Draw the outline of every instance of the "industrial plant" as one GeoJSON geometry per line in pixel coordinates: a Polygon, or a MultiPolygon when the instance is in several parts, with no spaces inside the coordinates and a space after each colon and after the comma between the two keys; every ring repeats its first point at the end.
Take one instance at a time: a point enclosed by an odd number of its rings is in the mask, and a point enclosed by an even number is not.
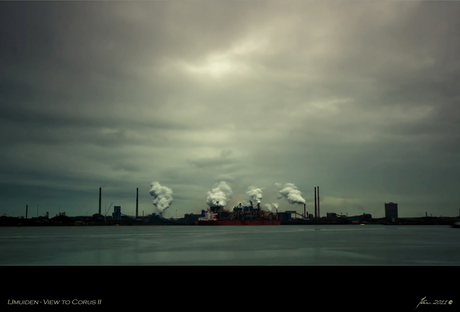
{"type": "Polygon", "coordinates": [[[149,194],[154,197],[153,204],[159,212],[140,216],[138,211],[139,205],[139,188],[136,188],[135,208],[135,216],[123,214],[121,205],[114,205],[112,214],[110,212],[113,202],[106,211],[102,212],[102,187],[99,188],[98,212],[90,215],[68,217],[64,211],[50,218],[48,212],[43,216],[39,216],[37,207],[37,217],[29,217],[29,205],[25,206],[25,215],[20,217],[12,217],[4,214],[0,218],[0,226],[55,226],[64,225],[69,226],[73,225],[78,226],[84,225],[88,226],[111,225],[299,225],[370,224],[396,225],[425,224],[453,225],[460,217],[438,217],[428,216],[428,212],[423,217],[404,218],[398,218],[398,204],[393,202],[384,203],[385,218],[373,218],[371,214],[366,214],[351,216],[328,212],[322,216],[320,210],[320,199],[319,186],[314,187],[314,213],[308,213],[305,200],[301,196],[300,192],[292,183],[288,183],[278,191],[286,198],[290,204],[303,204],[303,214],[293,210],[280,211],[278,203],[266,204],[261,207],[262,192],[260,188],[249,187],[247,194],[249,199],[246,203],[241,203],[229,210],[225,208],[233,193],[228,185],[224,181],[219,184],[208,193],[207,203],[209,208],[198,213],[187,213],[181,218],[164,218],[164,212],[171,204],[173,200],[171,189],[157,182],[153,182],[149,194]]]}

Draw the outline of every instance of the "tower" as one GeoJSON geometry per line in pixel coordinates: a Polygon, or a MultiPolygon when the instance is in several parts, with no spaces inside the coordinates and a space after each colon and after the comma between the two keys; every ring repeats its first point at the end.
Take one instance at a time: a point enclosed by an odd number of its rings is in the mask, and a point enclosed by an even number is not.
{"type": "Polygon", "coordinates": [[[98,212],[100,216],[101,214],[101,186],[99,189],[99,211],[98,212]]]}
{"type": "Polygon", "coordinates": [[[317,199],[318,213],[318,217],[320,217],[320,199],[319,190],[319,186],[317,186],[317,199]]]}
{"type": "Polygon", "coordinates": [[[392,221],[396,221],[398,217],[398,205],[397,203],[389,202],[390,203],[385,203],[385,218],[391,219],[392,221]]]}
{"type": "Polygon", "coordinates": [[[136,213],[135,217],[138,218],[138,188],[136,188],[136,213]]]}
{"type": "Polygon", "coordinates": [[[317,216],[317,199],[316,195],[317,195],[316,187],[314,187],[314,202],[315,208],[314,215],[316,219],[317,216]]]}

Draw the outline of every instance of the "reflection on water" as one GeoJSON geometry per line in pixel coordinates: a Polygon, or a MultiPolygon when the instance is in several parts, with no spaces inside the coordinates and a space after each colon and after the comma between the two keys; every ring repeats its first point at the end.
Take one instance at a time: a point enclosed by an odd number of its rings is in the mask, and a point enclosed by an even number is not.
{"type": "Polygon", "coordinates": [[[122,226],[118,228],[109,226],[95,227],[42,227],[0,228],[0,265],[153,265],[157,264],[190,265],[210,264],[222,265],[421,265],[460,264],[460,230],[444,226],[384,226],[378,225],[364,226],[344,225],[324,226],[233,226],[210,227],[188,226],[122,226]]]}

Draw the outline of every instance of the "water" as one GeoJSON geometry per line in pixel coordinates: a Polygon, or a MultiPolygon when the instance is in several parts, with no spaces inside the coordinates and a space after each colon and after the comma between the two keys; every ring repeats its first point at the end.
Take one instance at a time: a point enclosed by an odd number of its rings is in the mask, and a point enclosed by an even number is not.
{"type": "Polygon", "coordinates": [[[47,227],[0,227],[0,265],[460,265],[460,229],[455,229],[448,226],[438,226],[324,225],[322,226],[223,226],[217,227],[195,226],[121,226],[117,228],[113,226],[47,227]]]}

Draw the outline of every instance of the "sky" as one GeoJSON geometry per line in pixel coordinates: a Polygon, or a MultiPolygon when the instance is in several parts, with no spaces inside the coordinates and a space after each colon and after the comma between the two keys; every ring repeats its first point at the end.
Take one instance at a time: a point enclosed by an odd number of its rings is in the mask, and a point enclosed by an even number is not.
{"type": "Polygon", "coordinates": [[[277,184],[293,183],[306,201],[308,213],[314,213],[314,186],[320,186],[321,215],[331,212],[353,215],[369,213],[374,217],[384,217],[384,202],[397,202],[400,217],[437,216],[458,216],[460,204],[460,2],[448,1],[190,1],[0,2],[0,215],[25,216],[25,206],[29,204],[29,216],[66,212],[70,217],[98,212],[98,189],[102,186],[102,212],[118,204],[123,214],[135,214],[135,189],[139,187],[139,215],[155,213],[149,185],[154,181],[173,190],[173,200],[165,216],[178,217],[206,209],[207,193],[224,180],[234,193],[225,208],[229,209],[248,198],[246,193],[250,187],[262,189],[261,203],[279,203],[279,211],[292,210],[303,212],[303,205],[291,204],[279,195],[277,184]]]}

